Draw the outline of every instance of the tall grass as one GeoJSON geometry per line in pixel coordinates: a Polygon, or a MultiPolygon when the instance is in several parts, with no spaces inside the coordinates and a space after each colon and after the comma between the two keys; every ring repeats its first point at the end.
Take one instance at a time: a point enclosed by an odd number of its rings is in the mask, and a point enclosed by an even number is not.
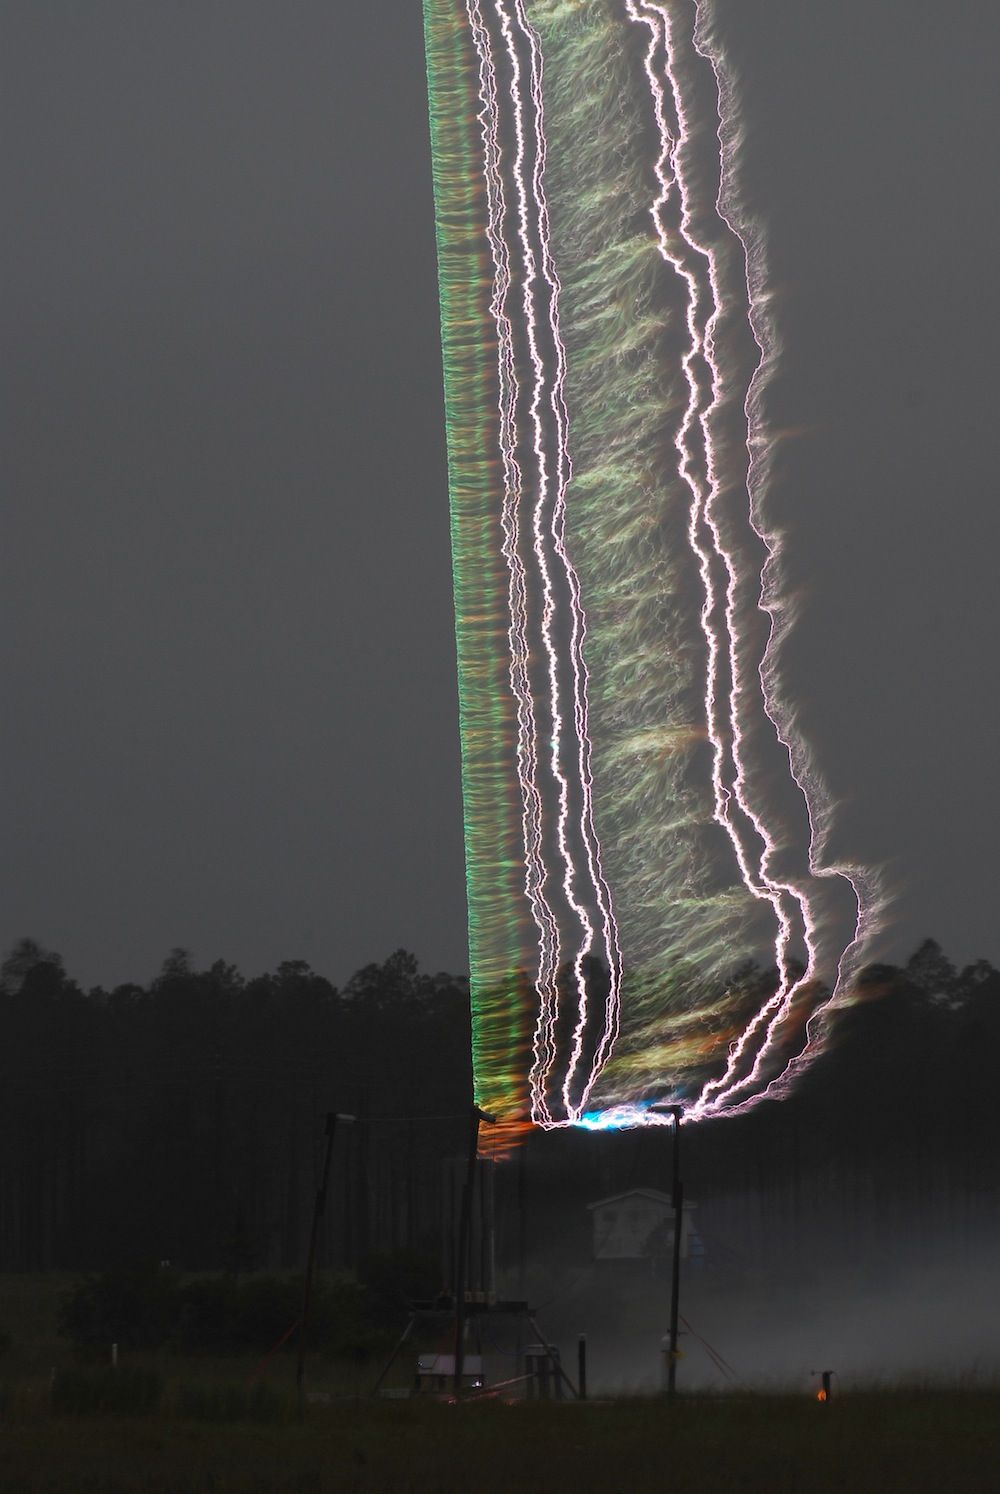
{"type": "Polygon", "coordinates": [[[52,1412],[57,1415],[147,1415],[157,1410],[161,1402],[163,1386],[161,1375],[155,1370],[140,1366],[87,1368],[82,1366],[73,1366],[57,1371],[52,1378],[50,1404],[52,1412]]]}
{"type": "Polygon", "coordinates": [[[227,1384],[181,1383],[175,1389],[172,1400],[173,1414],[179,1418],[214,1423],[245,1422],[261,1424],[283,1424],[295,1419],[298,1410],[295,1397],[277,1390],[265,1382],[258,1381],[252,1384],[227,1384]]]}
{"type": "Polygon", "coordinates": [[[1000,1444],[1000,1396],[986,1393],[912,1393],[845,1395],[824,1408],[807,1397],[723,1396],[636,1401],[450,1405],[431,1402],[350,1402],[308,1407],[304,1420],[285,1420],[276,1402],[268,1405],[264,1419],[254,1419],[249,1398],[187,1397],[187,1391],[145,1418],[104,1414],[52,1417],[44,1424],[8,1424],[1,1433],[0,1494],[293,1494],[502,1494],[518,1488],[564,1494],[740,1494],[761,1489],[773,1494],[937,1494],[995,1490],[1000,1444]]]}

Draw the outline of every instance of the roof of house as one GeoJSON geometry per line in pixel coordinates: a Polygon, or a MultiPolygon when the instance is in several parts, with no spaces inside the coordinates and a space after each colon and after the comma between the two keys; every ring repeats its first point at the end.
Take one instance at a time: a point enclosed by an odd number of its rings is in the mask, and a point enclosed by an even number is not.
{"type": "MultiPolygon", "coordinates": [[[[636,1188],[601,1199],[587,1205],[588,1210],[593,1210],[611,1204],[634,1198],[644,1198],[653,1202],[672,1208],[672,1199],[670,1195],[659,1190],[647,1188],[636,1188]]],[[[697,1207],[695,1200],[685,1199],[682,1207],[687,1210],[697,1207]]]]}
{"type": "Polygon", "coordinates": [[[587,1205],[588,1209],[593,1209],[624,1200],[640,1197],[668,1206],[672,1205],[671,1196],[658,1190],[646,1188],[637,1188],[601,1199],[587,1205]]]}

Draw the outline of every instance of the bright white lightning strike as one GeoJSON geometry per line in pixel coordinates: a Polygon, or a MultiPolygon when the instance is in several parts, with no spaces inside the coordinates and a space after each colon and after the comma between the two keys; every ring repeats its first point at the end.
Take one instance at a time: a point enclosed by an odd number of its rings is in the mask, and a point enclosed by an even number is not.
{"type": "MultiPolygon", "coordinates": [[[[694,1119],[741,1110],[762,1096],[753,1093],[795,996],[817,975],[816,917],[808,887],[771,875],[777,844],[762,807],[754,803],[745,757],[745,708],[750,693],[741,663],[746,651],[740,634],[738,562],[727,546],[715,513],[722,478],[712,423],[725,381],[716,339],[721,317],[729,311],[716,247],[698,234],[685,161],[693,129],[677,64],[677,6],[646,0],[623,0],[628,18],[650,30],[645,67],[661,149],[654,167],[659,190],[651,209],[662,257],[686,285],[688,346],[682,361],[690,399],[676,440],[680,471],[691,492],[690,542],[697,559],[705,593],[701,616],[707,647],[705,709],[712,746],[715,817],[728,834],[745,885],[754,897],[770,904],[776,923],[775,954],[780,986],[732,1046],[724,1074],[706,1083],[687,1113],[694,1119]],[[681,250],[674,251],[664,220],[672,191],[679,193],[681,250]],[[788,963],[796,920],[808,954],[805,972],[796,980],[788,963]],[[726,575],[724,629],[715,626],[717,600],[712,556],[721,560],[726,575]],[[711,403],[705,404],[693,367],[699,357],[705,360],[711,376],[711,403]],[[719,699],[718,659],[726,652],[731,683],[723,701],[719,699]],[[703,447],[706,481],[699,481],[697,457],[690,444],[696,423],[703,447]],[[676,135],[668,127],[668,93],[677,123],[676,135]],[[703,525],[710,535],[711,554],[698,536],[703,525]],[[706,305],[711,309],[706,320],[698,311],[706,305]],[[749,1051],[753,1062],[741,1075],[749,1051]],[[663,82],[656,68],[662,58],[663,82]],[[749,1091],[750,1099],[733,1104],[749,1091]]],[[[768,554],[760,578],[759,606],[769,619],[768,643],[756,673],[760,706],[787,755],[791,774],[804,802],[809,824],[808,863],[812,876],[843,877],[851,886],[857,909],[854,939],[840,959],[830,1002],[838,997],[852,955],[862,942],[866,888],[859,868],[822,866],[817,825],[826,815],[815,805],[823,790],[809,770],[806,751],[783,718],[768,666],[775,639],[777,611],[766,577],[777,561],[780,546],[763,522],[757,452],[766,444],[756,413],[758,388],[769,354],[756,294],[748,240],[723,202],[735,129],[730,113],[733,103],[720,56],[706,38],[704,0],[695,0],[693,46],[710,63],[717,87],[720,184],[713,210],[739,247],[746,300],[743,308],[760,356],[745,397],[748,522],[768,554]]],[[[775,1093],[793,1064],[801,1069],[803,1051],[763,1091],[775,1093]]]]}
{"type": "Polygon", "coordinates": [[[509,567],[511,682],[518,713],[517,767],[522,788],[526,893],[539,934],[538,1013],[531,1080],[533,1118],[543,1125],[555,1123],[547,1092],[557,1057],[556,1032],[564,972],[570,967],[578,1005],[570,1053],[560,1089],[565,1123],[579,1119],[616,1032],[621,965],[616,926],[593,821],[586,667],[582,654],[586,628],[578,580],[565,546],[566,485],[571,474],[564,392],[565,352],[559,329],[559,283],[551,252],[544,186],[545,152],[541,53],[521,0],[494,0],[493,11],[509,81],[508,117],[514,140],[513,156],[500,142],[501,92],[493,40],[479,0],[467,0],[467,11],[479,61],[480,120],[485,148],[489,239],[494,268],[493,314],[498,338],[501,449],[504,472],[504,554],[509,567]],[[601,1033],[584,1082],[577,1081],[590,1012],[588,958],[598,942],[591,911],[600,925],[600,949],[610,973],[601,1033]],[[550,742],[547,767],[556,797],[555,835],[545,836],[538,739],[550,742]],[[520,324],[531,374],[527,400],[521,382],[514,320],[507,305],[520,286],[520,324]],[[515,270],[502,227],[511,210],[505,195],[505,164],[513,187],[517,264],[515,270]],[[516,452],[521,411],[530,434],[530,473],[516,452]],[[544,700],[530,666],[533,644],[546,659],[544,700]],[[540,617],[532,619],[529,598],[532,579],[540,585],[540,617]],[[560,918],[553,901],[557,883],[566,915],[560,918]],[[573,706],[569,725],[562,701],[567,692],[573,706]],[[568,635],[568,648],[556,639],[560,630],[568,635]],[[522,555],[524,533],[532,538],[522,555]]]}
{"type": "Polygon", "coordinates": [[[849,990],[875,917],[877,889],[868,873],[826,855],[832,809],[782,693],[778,662],[785,628],[780,544],[767,522],[769,443],[761,396],[776,364],[758,242],[738,202],[738,105],[716,36],[712,0],[425,0],[441,273],[459,647],[477,1102],[512,1119],[595,1128],[664,1124],[653,1102],[684,1100],[689,1121],[734,1114],[787,1087],[823,1046],[827,1010],[849,990]],[[758,949],[766,921],[777,981],[752,999],[724,982],[736,959],[758,949]]]}

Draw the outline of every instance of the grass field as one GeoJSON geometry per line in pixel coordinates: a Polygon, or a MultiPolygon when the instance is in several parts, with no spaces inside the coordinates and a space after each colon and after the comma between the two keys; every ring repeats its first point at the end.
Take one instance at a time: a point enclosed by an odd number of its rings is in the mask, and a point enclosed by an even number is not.
{"type": "Polygon", "coordinates": [[[161,1414],[136,1419],[22,1415],[0,1427],[0,1490],[5,1494],[132,1494],[266,1494],[326,1494],[332,1491],[369,1491],[373,1494],[492,1494],[496,1491],[670,1491],[674,1494],[751,1490],[921,1494],[925,1491],[996,1490],[1000,1483],[1000,1398],[991,1394],[927,1393],[848,1396],[825,1407],[803,1400],[769,1397],[680,1400],[670,1407],[655,1401],[574,1404],[468,1405],[366,1401],[311,1408],[304,1422],[273,1426],[238,1424],[209,1426],[161,1414]]]}
{"type": "Polygon", "coordinates": [[[82,1366],[56,1332],[56,1301],[65,1279],[0,1277],[0,1323],[11,1340],[0,1356],[0,1494],[287,1494],[407,1494],[472,1494],[607,1491],[611,1494],[727,1494],[759,1490],[774,1494],[888,1494],[1000,1490],[1000,1389],[900,1389],[837,1394],[826,1407],[802,1395],[682,1395],[670,1405],[659,1398],[504,1404],[493,1399],[452,1405],[425,1399],[371,1400],[372,1366],[316,1359],[310,1363],[309,1384],[328,1393],[297,1419],[292,1355],[279,1356],[266,1367],[261,1395],[253,1387],[253,1362],[162,1355],[124,1356],[113,1386],[156,1384],[155,1408],[123,1402],[121,1414],[81,1409],[74,1388],[108,1384],[109,1366],[82,1366]]]}

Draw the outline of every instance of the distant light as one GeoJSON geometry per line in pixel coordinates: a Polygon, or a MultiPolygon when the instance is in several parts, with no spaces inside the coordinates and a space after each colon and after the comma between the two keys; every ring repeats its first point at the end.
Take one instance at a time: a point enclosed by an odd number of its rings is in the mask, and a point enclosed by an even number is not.
{"type": "Polygon", "coordinates": [[[816,1400],[820,1403],[829,1403],[832,1397],[832,1380],[835,1372],[831,1370],[813,1371],[814,1374],[819,1374],[821,1379],[821,1384],[816,1394],[816,1400]]]}

